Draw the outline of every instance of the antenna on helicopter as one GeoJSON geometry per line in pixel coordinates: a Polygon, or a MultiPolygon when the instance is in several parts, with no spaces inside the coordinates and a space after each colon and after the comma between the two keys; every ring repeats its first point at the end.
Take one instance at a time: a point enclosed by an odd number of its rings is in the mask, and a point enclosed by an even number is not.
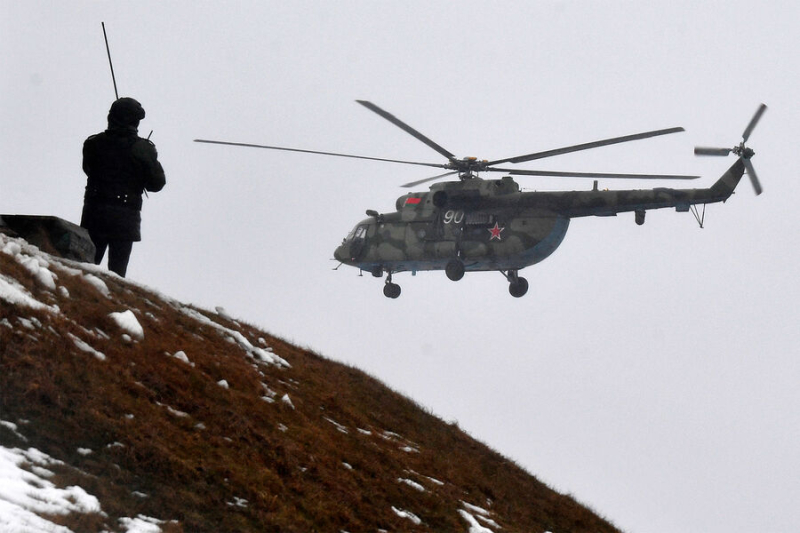
{"type": "Polygon", "coordinates": [[[742,161],[747,171],[756,194],[760,195],[763,190],[754,168],[751,162],[751,157],[756,153],[745,145],[761,117],[768,107],[762,103],[759,107],[743,133],[743,140],[739,145],[732,148],[720,148],[696,147],[694,151],[695,155],[708,156],[726,156],[732,153],[736,154],[742,161]]]}
{"type": "Polygon", "coordinates": [[[104,22],[101,22],[107,53],[110,68],[111,72],[115,95],[117,101],[119,98],[115,76],[108,40],[104,22]]]}

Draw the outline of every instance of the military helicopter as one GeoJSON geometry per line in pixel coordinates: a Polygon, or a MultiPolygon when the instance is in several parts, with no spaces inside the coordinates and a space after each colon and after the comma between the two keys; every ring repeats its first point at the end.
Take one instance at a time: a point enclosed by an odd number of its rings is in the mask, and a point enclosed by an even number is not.
{"type": "Polygon", "coordinates": [[[402,185],[411,187],[457,174],[459,179],[434,184],[425,192],[412,192],[397,198],[394,212],[384,214],[367,209],[368,218],[359,222],[335,250],[334,257],[341,263],[369,272],[376,278],[387,274],[383,291],[387,298],[398,298],[402,289],[393,280],[393,274],[443,269],[450,280],[459,281],[466,272],[498,271],[507,279],[510,295],[519,298],[527,293],[529,284],[518,272],[549,257],[561,244],[572,218],[591,216],[614,216],[622,212],[633,212],[636,224],[643,225],[647,210],[673,207],[679,212],[692,211],[702,227],[703,221],[696,206],[709,204],[728,200],[746,170],[758,195],[762,190],[750,160],[755,153],[744,145],[767,106],[762,104],[744,132],[742,142],[733,148],[695,148],[696,155],[737,155],[738,159],[710,188],[694,189],[599,190],[595,180],[593,190],[562,192],[522,192],[511,175],[590,178],[692,180],[700,176],[569,172],[502,168],[497,165],[521,163],[559,155],[684,131],[681,127],[651,131],[496,160],[483,160],[472,157],[459,158],[429,138],[371,102],[356,100],[362,105],[416,138],[446,158],[447,163],[427,163],[254,144],[196,139],[194,142],[270,149],[441,168],[448,172],[402,185]],[[507,174],[499,179],[478,178],[480,172],[497,172],[507,174]]]}

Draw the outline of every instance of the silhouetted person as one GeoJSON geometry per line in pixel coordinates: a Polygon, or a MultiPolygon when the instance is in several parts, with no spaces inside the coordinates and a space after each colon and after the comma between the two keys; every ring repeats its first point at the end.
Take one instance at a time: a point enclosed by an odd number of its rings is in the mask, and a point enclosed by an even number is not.
{"type": "Polygon", "coordinates": [[[96,248],[95,263],[100,264],[108,247],[109,253],[108,268],[121,276],[125,276],[133,243],[141,240],[140,228],[141,222],[142,192],[147,191],[156,192],[161,190],[166,183],[164,171],[158,160],[155,146],[151,141],[138,136],[138,124],[146,115],[140,103],[132,98],[123,97],[113,102],[108,115],[108,130],[86,138],[83,148],[83,169],[88,177],[84,199],[81,226],[87,229],[96,248]]]}

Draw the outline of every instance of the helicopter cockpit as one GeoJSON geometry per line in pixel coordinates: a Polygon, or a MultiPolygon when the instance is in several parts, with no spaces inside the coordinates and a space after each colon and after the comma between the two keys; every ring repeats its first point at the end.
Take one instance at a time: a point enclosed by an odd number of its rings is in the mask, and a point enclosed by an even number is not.
{"type": "Polygon", "coordinates": [[[352,261],[356,261],[360,259],[366,247],[366,239],[369,227],[368,223],[362,222],[354,227],[343,240],[341,244],[334,253],[334,257],[338,260],[343,262],[352,261]]]}
{"type": "Polygon", "coordinates": [[[359,240],[363,241],[366,237],[368,226],[360,223],[354,227],[345,239],[344,242],[351,242],[359,240]]]}

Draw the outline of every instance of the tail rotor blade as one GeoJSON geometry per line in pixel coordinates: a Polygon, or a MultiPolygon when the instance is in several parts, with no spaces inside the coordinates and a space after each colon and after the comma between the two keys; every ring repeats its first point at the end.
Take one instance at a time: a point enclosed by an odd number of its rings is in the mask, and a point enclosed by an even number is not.
{"type": "Polygon", "coordinates": [[[746,142],[763,114],[766,111],[767,107],[766,105],[762,103],[751,120],[743,134],[743,138],[744,142],[746,142]]]}
{"type": "Polygon", "coordinates": [[[693,150],[695,155],[710,156],[726,156],[731,153],[732,149],[728,148],[717,148],[701,147],[697,147],[693,150]]]}
{"type": "Polygon", "coordinates": [[[750,160],[743,158],[744,164],[756,194],[756,195],[760,195],[763,190],[759,180],[752,164],[750,160]]]}

